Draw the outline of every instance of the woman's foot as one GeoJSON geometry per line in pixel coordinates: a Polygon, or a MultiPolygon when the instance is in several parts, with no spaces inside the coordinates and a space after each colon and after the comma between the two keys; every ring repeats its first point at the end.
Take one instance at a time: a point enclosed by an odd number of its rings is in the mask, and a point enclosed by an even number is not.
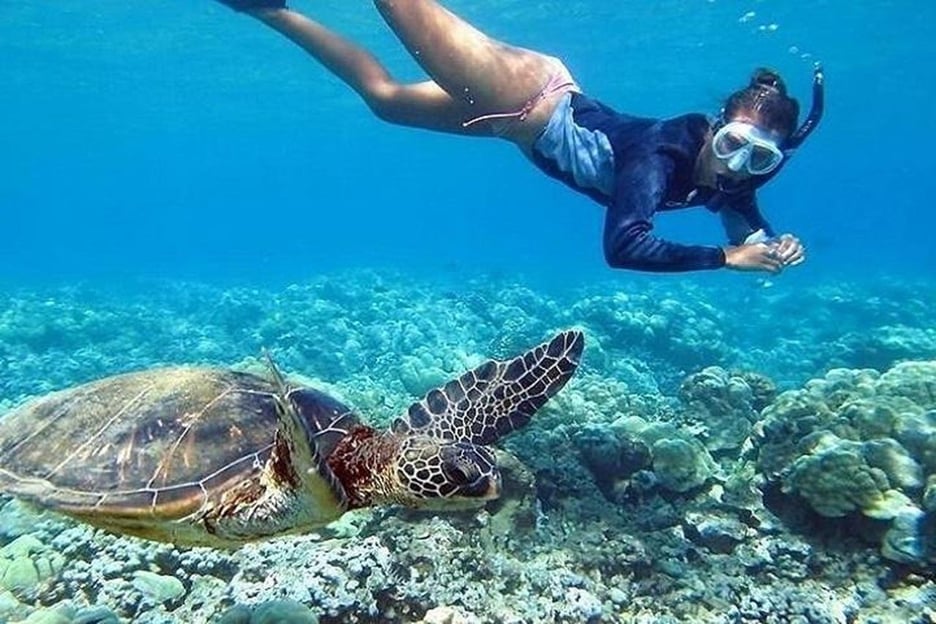
{"type": "Polygon", "coordinates": [[[239,12],[251,11],[265,9],[286,9],[286,0],[217,0],[221,3],[239,12]]]}

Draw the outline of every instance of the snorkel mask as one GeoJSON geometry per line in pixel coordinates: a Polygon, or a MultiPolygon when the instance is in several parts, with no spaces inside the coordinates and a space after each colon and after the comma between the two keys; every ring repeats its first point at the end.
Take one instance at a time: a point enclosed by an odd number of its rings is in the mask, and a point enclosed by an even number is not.
{"type": "Polygon", "coordinates": [[[764,175],[776,169],[782,162],[784,155],[777,142],[764,131],[752,124],[736,120],[723,126],[714,135],[712,145],[716,157],[723,161],[730,170],[736,172],[746,169],[751,175],[764,175]]]}
{"type": "Polygon", "coordinates": [[[785,140],[778,144],[768,133],[751,124],[739,121],[727,123],[723,116],[717,124],[712,146],[716,156],[732,171],[739,171],[744,167],[754,178],[740,181],[731,180],[723,176],[718,176],[718,187],[721,192],[734,193],[762,185],[777,173],[818,125],[824,113],[824,73],[820,63],[815,63],[814,70],[811,110],[801,126],[785,140]]]}

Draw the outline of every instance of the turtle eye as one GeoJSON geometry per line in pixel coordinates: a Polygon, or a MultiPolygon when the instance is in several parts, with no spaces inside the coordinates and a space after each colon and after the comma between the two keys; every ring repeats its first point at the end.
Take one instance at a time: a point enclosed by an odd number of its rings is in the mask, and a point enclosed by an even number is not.
{"type": "Polygon", "coordinates": [[[460,462],[456,463],[452,463],[446,462],[443,466],[443,470],[450,481],[457,484],[470,482],[475,480],[479,476],[473,466],[468,466],[460,462]]]}

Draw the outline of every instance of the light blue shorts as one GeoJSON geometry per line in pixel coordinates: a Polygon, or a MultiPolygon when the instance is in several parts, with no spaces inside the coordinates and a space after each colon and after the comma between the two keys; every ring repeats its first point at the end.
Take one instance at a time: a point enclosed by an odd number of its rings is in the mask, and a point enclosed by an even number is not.
{"type": "Polygon", "coordinates": [[[575,111],[572,105],[574,92],[567,92],[561,98],[542,133],[533,144],[531,152],[534,162],[548,174],[580,189],[594,192],[610,198],[613,192],[615,167],[613,150],[609,138],[603,132],[582,127],[575,122],[575,111]]]}

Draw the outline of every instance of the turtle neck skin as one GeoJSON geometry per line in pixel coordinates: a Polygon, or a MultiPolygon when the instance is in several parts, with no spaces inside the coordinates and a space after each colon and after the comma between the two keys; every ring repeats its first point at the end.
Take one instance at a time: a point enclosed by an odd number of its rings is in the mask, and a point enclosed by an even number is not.
{"type": "Polygon", "coordinates": [[[350,510],[385,503],[405,503],[407,498],[403,495],[391,467],[398,455],[400,444],[398,438],[387,432],[378,432],[373,428],[358,424],[339,443],[327,459],[327,464],[341,483],[347,496],[350,510]]]}

